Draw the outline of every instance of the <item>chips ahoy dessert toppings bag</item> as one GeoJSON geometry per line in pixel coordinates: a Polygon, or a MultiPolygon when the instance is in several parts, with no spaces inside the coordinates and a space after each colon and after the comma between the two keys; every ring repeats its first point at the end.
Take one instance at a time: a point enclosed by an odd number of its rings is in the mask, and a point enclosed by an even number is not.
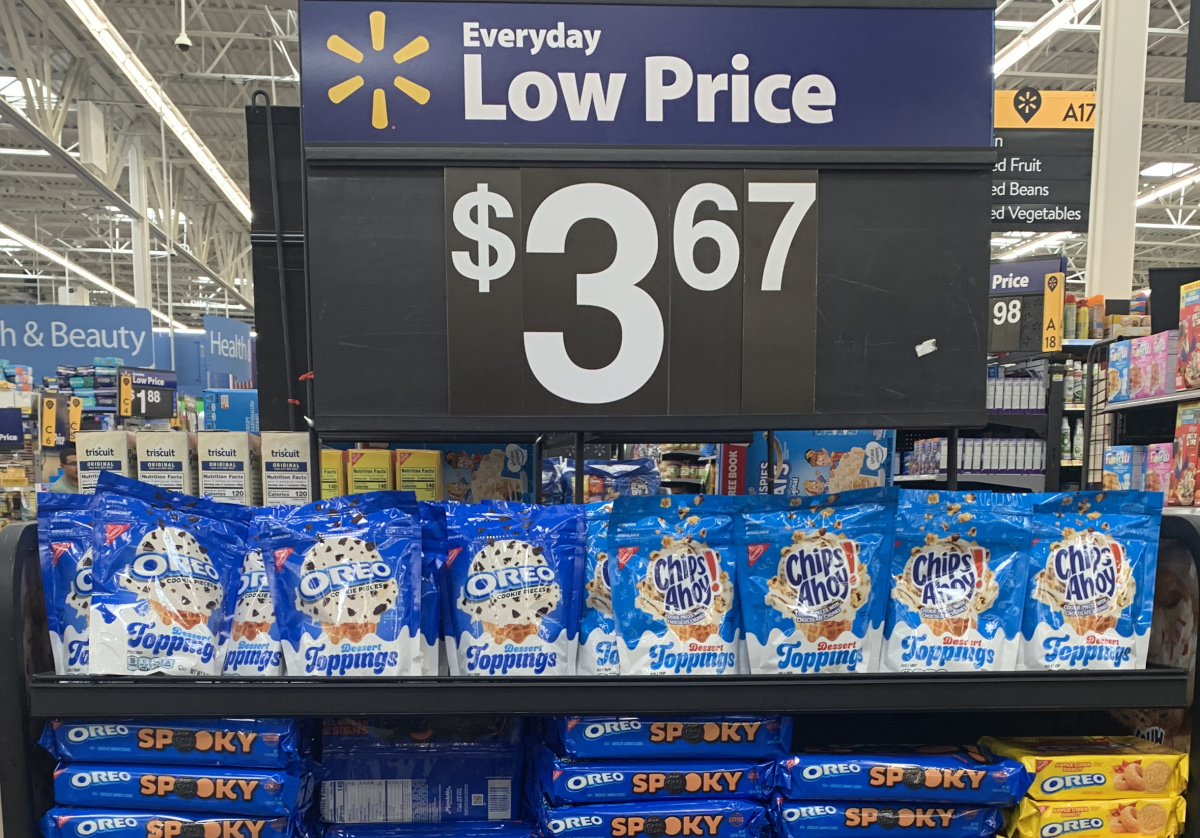
{"type": "Polygon", "coordinates": [[[246,554],[238,579],[237,597],[229,641],[225,650],[224,673],[230,675],[281,675],[283,671],[280,635],[261,550],[252,548],[246,554]]]}
{"type": "Polygon", "coordinates": [[[112,762],[217,765],[227,767],[287,767],[300,759],[297,723],[289,719],[163,720],[118,720],[52,721],[48,723],[38,743],[60,760],[70,762],[112,762]]]}
{"type": "Polygon", "coordinates": [[[1084,492],[1048,495],[1033,508],[1034,543],[1032,548],[1020,667],[1027,669],[1126,669],[1145,668],[1153,606],[1159,532],[1162,510],[1159,494],[1144,492],[1084,492]]]}
{"type": "Polygon", "coordinates": [[[286,669],[289,674],[336,677],[419,675],[421,662],[419,632],[421,536],[417,502],[411,492],[378,492],[332,498],[297,508],[282,518],[263,517],[258,520],[258,535],[279,623],[286,669]]]}
{"type": "Polygon", "coordinates": [[[245,555],[244,525],[205,516],[217,505],[193,498],[177,509],[170,501],[158,506],[133,497],[108,493],[95,495],[94,561],[89,646],[90,674],[134,674],[219,675],[222,670],[221,652],[230,627],[236,595],[236,577],[245,555]]]}
{"type": "Polygon", "coordinates": [[[621,643],[619,655],[622,675],[732,674],[738,671],[742,635],[735,588],[739,499],[716,496],[673,495],[657,497],[619,498],[614,503],[609,536],[609,561],[616,560],[616,567],[609,570],[612,582],[614,614],[621,643]]]}
{"type": "Polygon", "coordinates": [[[495,502],[476,505],[452,505],[447,508],[448,551],[443,573],[443,600],[446,649],[451,675],[573,675],[579,623],[579,597],[583,567],[585,514],[582,506],[542,507],[511,502],[495,502]]]}
{"type": "Polygon", "coordinates": [[[737,580],[750,672],[763,674],[874,671],[878,666],[888,594],[896,497],[895,488],[860,490],[811,498],[794,498],[766,495],[749,499],[743,514],[746,548],[740,553],[737,580]]]}
{"type": "Polygon", "coordinates": [[[599,803],[587,806],[571,806],[543,809],[540,818],[546,836],[569,836],[573,838],[765,838],[770,832],[770,820],[763,805],[754,801],[737,799],[673,800],[599,803]]]}
{"type": "Polygon", "coordinates": [[[896,544],[892,560],[892,588],[885,632],[884,670],[896,672],[931,671],[1004,671],[1016,669],[1030,542],[1027,505],[1020,495],[983,492],[934,492],[900,491],[896,527],[896,544]]]}
{"type": "Polygon", "coordinates": [[[724,715],[663,718],[584,716],[560,716],[549,720],[546,732],[547,741],[557,754],[574,759],[659,758],[676,759],[714,758],[723,759],[756,759],[778,757],[787,753],[791,743],[792,719],[785,716],[724,715]]]}
{"type": "Polygon", "coordinates": [[[778,838],[822,838],[833,835],[877,836],[936,835],[946,838],[992,838],[1004,826],[1003,812],[997,808],[962,807],[951,805],[904,803],[877,805],[873,802],[797,802],[783,801],[772,811],[778,838]]]}
{"type": "Polygon", "coordinates": [[[577,666],[579,675],[620,675],[619,644],[614,616],[611,579],[614,562],[610,561],[608,551],[609,522],[613,504],[609,502],[587,504],[586,557],[579,651],[577,666]]]}
{"type": "Polygon", "coordinates": [[[87,674],[89,663],[88,635],[90,602],[93,582],[93,515],[90,509],[91,496],[60,493],[38,493],[38,542],[48,626],[57,674],[87,674]]]}
{"type": "Polygon", "coordinates": [[[962,748],[933,746],[913,747],[890,746],[883,749],[857,748],[824,748],[819,752],[797,754],[780,759],[776,773],[776,784],[783,798],[789,800],[863,800],[1010,807],[1021,799],[1029,788],[1032,779],[1025,767],[1015,760],[1001,757],[978,745],[962,748]]]}

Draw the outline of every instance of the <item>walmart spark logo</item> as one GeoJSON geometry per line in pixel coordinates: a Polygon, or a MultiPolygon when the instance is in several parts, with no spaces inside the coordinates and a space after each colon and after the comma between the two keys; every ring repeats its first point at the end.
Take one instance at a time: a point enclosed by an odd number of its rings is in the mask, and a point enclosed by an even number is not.
{"type": "MultiPolygon", "coordinates": [[[[371,117],[372,126],[377,129],[386,129],[389,125],[385,88],[377,87],[373,91],[373,97],[371,117]]],[[[365,85],[363,75],[356,75],[329,88],[328,95],[333,104],[339,104],[365,85]]],[[[420,105],[426,104],[430,97],[430,90],[398,74],[392,81],[392,85],[420,105]]],[[[364,54],[338,35],[331,35],[327,42],[327,48],[334,53],[356,64],[363,62],[364,54]]],[[[385,39],[386,14],[376,10],[369,15],[372,47],[375,52],[383,52],[385,39]]],[[[393,55],[394,62],[399,65],[428,51],[430,45],[424,36],[419,36],[406,44],[393,55]]]]}

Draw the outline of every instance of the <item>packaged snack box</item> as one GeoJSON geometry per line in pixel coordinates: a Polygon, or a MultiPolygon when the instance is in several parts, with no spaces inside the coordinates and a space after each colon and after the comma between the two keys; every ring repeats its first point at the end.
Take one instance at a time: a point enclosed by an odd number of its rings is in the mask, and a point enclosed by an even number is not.
{"type": "Polygon", "coordinates": [[[618,836],[633,838],[763,838],[770,834],[770,822],[765,807],[760,803],[748,800],[728,799],[724,800],[686,800],[619,802],[600,803],[582,807],[570,806],[542,809],[539,816],[546,835],[573,838],[611,838],[618,836]]]}
{"type": "Polygon", "coordinates": [[[1031,553],[1020,668],[1027,669],[1092,669],[1145,668],[1151,623],[1162,501],[1154,492],[1082,492],[1040,495],[1033,508],[1033,545],[1031,553]]]}
{"type": "Polygon", "coordinates": [[[107,838],[166,838],[170,836],[243,836],[249,838],[286,838],[295,834],[297,829],[296,818],[248,819],[222,814],[188,816],[178,813],[131,811],[90,807],[55,807],[39,821],[44,838],[77,838],[89,835],[102,834],[107,838]]]}
{"type": "Polygon", "coordinates": [[[1165,798],[1058,801],[1048,804],[1030,799],[1024,800],[1010,824],[1008,834],[1014,838],[1036,838],[1074,834],[1081,834],[1091,838],[1131,835],[1162,837],[1180,835],[1183,831],[1187,802],[1181,797],[1165,798]]]}
{"type": "Polygon", "coordinates": [[[402,491],[412,491],[419,501],[439,501],[444,499],[442,483],[442,455],[440,451],[398,449],[392,451],[395,488],[402,491]]]}
{"type": "Polygon", "coordinates": [[[117,720],[53,721],[48,723],[38,743],[60,760],[71,762],[106,762],[209,765],[242,767],[284,768],[300,759],[300,743],[296,720],[289,719],[143,720],[117,720]]]}
{"type": "Polygon", "coordinates": [[[1146,491],[1163,493],[1165,505],[1171,480],[1173,453],[1173,443],[1158,443],[1146,446],[1144,489],[1146,491]]]}
{"type": "Polygon", "coordinates": [[[1109,446],[1105,448],[1103,460],[1102,488],[1106,490],[1143,490],[1145,450],[1143,446],[1129,446],[1109,446]]]}
{"type": "Polygon", "coordinates": [[[1177,357],[1178,349],[1178,333],[1175,329],[1155,334],[1141,340],[1150,340],[1150,346],[1147,365],[1148,374],[1142,378],[1143,396],[1148,397],[1161,396],[1173,391],[1173,364],[1172,351],[1177,357]]]}
{"type": "Polygon", "coordinates": [[[320,454],[321,482],[321,499],[327,499],[346,494],[345,464],[342,451],[331,449],[321,449],[320,454]]]}
{"type": "Polygon", "coordinates": [[[1129,398],[1133,399],[1140,398],[1150,395],[1150,380],[1154,346],[1154,336],[1134,337],[1130,342],[1129,389],[1129,398]]]}
{"type": "Polygon", "coordinates": [[[979,743],[993,752],[1019,760],[1034,777],[1027,796],[1040,801],[1112,800],[1118,798],[1168,798],[1186,791],[1188,775],[1188,755],[1137,737],[1054,737],[1006,738],[984,737],[979,743]]]}
{"type": "Polygon", "coordinates": [[[1107,376],[1108,401],[1111,403],[1127,401],[1130,397],[1131,342],[1127,341],[1120,341],[1110,346],[1107,376]]]}
{"type": "Polygon", "coordinates": [[[575,759],[654,758],[769,758],[785,755],[791,743],[792,720],[785,716],[726,715],[665,718],[582,716],[556,716],[547,727],[547,740],[558,754],[575,759]]]}
{"type": "Polygon", "coordinates": [[[901,491],[897,509],[896,544],[892,560],[892,588],[885,631],[883,668],[888,671],[1007,671],[1016,667],[1022,614],[1025,607],[1029,544],[1028,508],[1023,496],[982,492],[935,492],[901,491]]]}
{"type": "Polygon", "coordinates": [[[1200,388],[1200,281],[1181,286],[1180,291],[1179,354],[1175,372],[1175,391],[1200,388]]]}
{"type": "Polygon", "coordinates": [[[1197,470],[1200,466],[1200,424],[1197,420],[1200,402],[1182,403],[1177,409],[1177,418],[1173,445],[1172,468],[1167,501],[1168,506],[1190,506],[1194,505],[1197,470]]]}
{"type": "Polygon", "coordinates": [[[374,449],[344,451],[346,490],[349,495],[375,491],[384,491],[393,489],[392,456],[390,450],[374,449]]]}
{"type": "Polygon", "coordinates": [[[887,837],[936,834],[945,838],[992,838],[1004,824],[1001,809],[932,804],[901,803],[880,806],[872,802],[842,802],[838,801],[804,802],[780,801],[772,812],[778,838],[822,838],[845,835],[887,837]]]}
{"type": "Polygon", "coordinates": [[[1013,805],[1024,796],[1033,778],[1021,763],[1009,757],[1002,757],[980,746],[957,748],[929,747],[887,747],[881,750],[859,747],[847,749],[827,748],[781,758],[776,773],[776,784],[782,797],[789,800],[860,800],[935,803],[1008,807],[1013,805]]]}
{"type": "Polygon", "coordinates": [[[601,762],[579,761],[557,757],[548,749],[541,749],[535,759],[535,785],[539,796],[554,806],[626,801],[654,801],[684,798],[743,798],[765,800],[773,795],[775,761],[758,762],[746,760],[644,760],[636,758],[601,762]]]}
{"type": "Polygon", "coordinates": [[[743,515],[746,546],[738,555],[737,590],[746,638],[749,670],[760,674],[875,671],[879,665],[893,545],[896,492],[895,488],[861,490],[807,498],[764,495],[748,499],[743,515]]]}

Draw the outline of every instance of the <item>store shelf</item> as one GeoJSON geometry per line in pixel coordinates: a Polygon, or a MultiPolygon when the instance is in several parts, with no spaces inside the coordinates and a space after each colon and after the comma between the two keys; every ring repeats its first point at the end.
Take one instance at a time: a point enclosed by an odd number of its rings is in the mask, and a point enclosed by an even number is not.
{"type": "Polygon", "coordinates": [[[1062,408],[1064,412],[1083,412],[1087,407],[1083,404],[1065,404],[1062,408]]]}
{"type": "Polygon", "coordinates": [[[869,712],[925,711],[943,713],[948,706],[971,712],[1007,710],[1078,710],[1126,707],[1168,708],[1185,706],[1187,674],[1181,669],[1154,667],[1138,671],[880,674],[779,676],[457,679],[204,679],[161,677],[128,678],[33,676],[29,688],[31,715],[42,718],[137,717],[259,717],[267,707],[273,716],[331,716],[393,714],[473,714],[656,713],[869,712]]]}
{"type": "Polygon", "coordinates": [[[1200,400],[1200,388],[1191,390],[1179,391],[1161,396],[1137,399],[1115,403],[1109,403],[1103,408],[1103,412],[1112,413],[1193,400],[1200,400]]]}
{"type": "MultiPolygon", "coordinates": [[[[1008,488],[1015,488],[1033,491],[1043,491],[1045,484],[1045,474],[972,473],[959,472],[958,477],[959,484],[969,483],[974,484],[984,484],[1008,488]]],[[[916,483],[929,482],[943,484],[947,481],[946,475],[902,475],[892,478],[897,483],[916,483]]]]}
{"type": "Polygon", "coordinates": [[[693,450],[684,450],[660,449],[661,458],[665,460],[682,460],[695,461],[701,458],[699,451],[693,450]]]}
{"type": "Polygon", "coordinates": [[[660,482],[664,485],[679,484],[693,486],[701,486],[705,481],[701,479],[687,478],[662,478],[660,482]]]}
{"type": "Polygon", "coordinates": [[[989,425],[1028,429],[1043,435],[1047,433],[1048,423],[1047,413],[1025,413],[989,412],[988,417],[989,425]]]}
{"type": "Polygon", "coordinates": [[[1089,348],[1099,342],[1099,339],[1067,339],[1062,342],[1063,348],[1089,348]]]}

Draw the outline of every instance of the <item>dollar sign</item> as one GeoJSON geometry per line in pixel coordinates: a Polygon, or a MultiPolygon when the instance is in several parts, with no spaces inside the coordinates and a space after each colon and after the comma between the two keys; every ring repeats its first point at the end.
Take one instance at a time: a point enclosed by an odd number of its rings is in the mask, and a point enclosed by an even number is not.
{"type": "Polygon", "coordinates": [[[490,192],[486,183],[478,183],[475,191],[465,194],[456,202],[453,212],[454,225],[460,233],[476,242],[476,258],[473,262],[469,251],[452,251],[452,261],[457,271],[464,277],[479,282],[479,293],[488,293],[491,281],[505,276],[512,268],[515,262],[515,247],[510,238],[502,232],[489,228],[490,212],[494,211],[498,218],[513,218],[512,206],[503,195],[490,192]],[[496,260],[491,259],[494,250],[496,260]]]}

